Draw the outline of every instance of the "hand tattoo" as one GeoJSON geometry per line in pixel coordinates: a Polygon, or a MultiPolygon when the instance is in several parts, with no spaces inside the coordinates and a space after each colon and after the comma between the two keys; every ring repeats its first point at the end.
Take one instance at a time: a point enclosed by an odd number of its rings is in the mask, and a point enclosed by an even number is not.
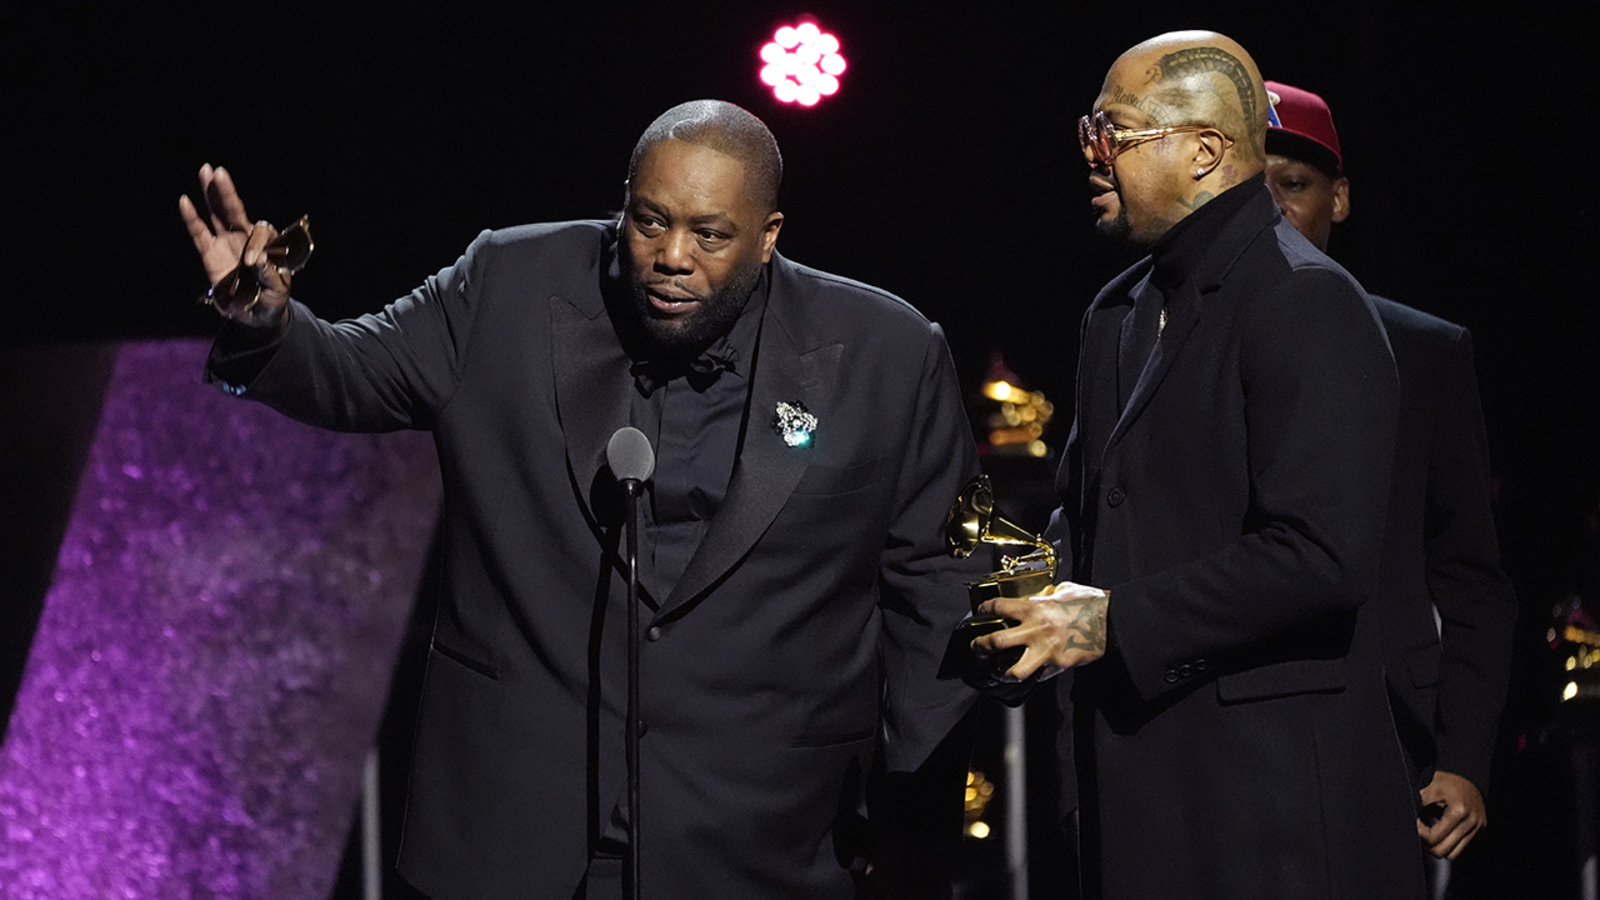
{"type": "Polygon", "coordinates": [[[1107,642],[1107,617],[1109,593],[1102,593],[1097,596],[1071,601],[1059,601],[1059,605],[1068,618],[1065,649],[1079,650],[1097,656],[1105,654],[1107,642]]]}

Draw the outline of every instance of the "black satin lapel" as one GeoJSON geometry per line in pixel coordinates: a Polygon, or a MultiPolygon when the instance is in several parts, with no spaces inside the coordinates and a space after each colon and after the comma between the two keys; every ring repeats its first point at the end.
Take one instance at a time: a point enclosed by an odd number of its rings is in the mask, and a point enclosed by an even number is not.
{"type": "Polygon", "coordinates": [[[1198,321],[1199,291],[1186,286],[1176,289],[1168,298],[1167,307],[1169,319],[1108,441],[1107,450],[1114,446],[1147,404],[1162,381],[1166,376],[1198,321]]]}
{"type": "Polygon", "coordinates": [[[592,520],[604,519],[595,510],[594,495],[597,477],[601,477],[607,443],[616,430],[629,423],[630,392],[634,389],[627,356],[619,344],[611,322],[601,306],[599,314],[591,316],[562,297],[550,298],[552,324],[552,361],[556,390],[557,408],[570,470],[592,520]]]}
{"type": "Polygon", "coordinates": [[[776,518],[808,467],[808,447],[789,447],[771,425],[779,402],[801,401],[817,419],[816,440],[826,441],[842,344],[830,344],[799,356],[779,328],[767,323],[758,362],[744,446],[722,504],[694,556],[660,611],[664,616],[694,599],[725,576],[746,554],[776,518]]]}

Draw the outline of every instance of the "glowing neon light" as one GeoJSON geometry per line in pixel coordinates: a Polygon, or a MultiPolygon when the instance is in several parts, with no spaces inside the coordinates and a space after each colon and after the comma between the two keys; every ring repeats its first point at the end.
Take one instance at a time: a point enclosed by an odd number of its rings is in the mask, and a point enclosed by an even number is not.
{"type": "Polygon", "coordinates": [[[758,54],[763,64],[759,76],[781,103],[796,103],[810,108],[840,89],[840,77],[847,68],[847,61],[840,51],[840,43],[837,37],[820,29],[816,23],[807,21],[794,26],[786,25],[776,30],[771,41],[762,46],[758,54]]]}

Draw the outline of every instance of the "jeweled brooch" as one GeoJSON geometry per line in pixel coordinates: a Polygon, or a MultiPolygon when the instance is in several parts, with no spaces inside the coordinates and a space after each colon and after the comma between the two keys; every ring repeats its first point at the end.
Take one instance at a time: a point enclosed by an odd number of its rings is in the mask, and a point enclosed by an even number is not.
{"type": "Polygon", "coordinates": [[[808,445],[818,424],[817,418],[807,410],[806,406],[800,401],[786,402],[781,401],[776,404],[776,411],[772,421],[772,427],[775,433],[779,435],[787,446],[796,447],[808,445]]]}

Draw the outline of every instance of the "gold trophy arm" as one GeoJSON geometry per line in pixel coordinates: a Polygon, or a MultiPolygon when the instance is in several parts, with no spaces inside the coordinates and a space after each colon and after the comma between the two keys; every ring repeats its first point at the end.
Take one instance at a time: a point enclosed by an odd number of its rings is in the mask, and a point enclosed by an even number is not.
{"type": "Polygon", "coordinates": [[[1002,568],[981,581],[968,583],[973,607],[994,596],[1026,596],[1052,587],[1057,562],[1054,546],[1008,519],[995,508],[991,481],[981,474],[966,485],[958,497],[947,518],[946,537],[952,555],[964,559],[980,546],[1026,550],[1016,556],[1009,553],[1002,557],[1002,568]]]}

